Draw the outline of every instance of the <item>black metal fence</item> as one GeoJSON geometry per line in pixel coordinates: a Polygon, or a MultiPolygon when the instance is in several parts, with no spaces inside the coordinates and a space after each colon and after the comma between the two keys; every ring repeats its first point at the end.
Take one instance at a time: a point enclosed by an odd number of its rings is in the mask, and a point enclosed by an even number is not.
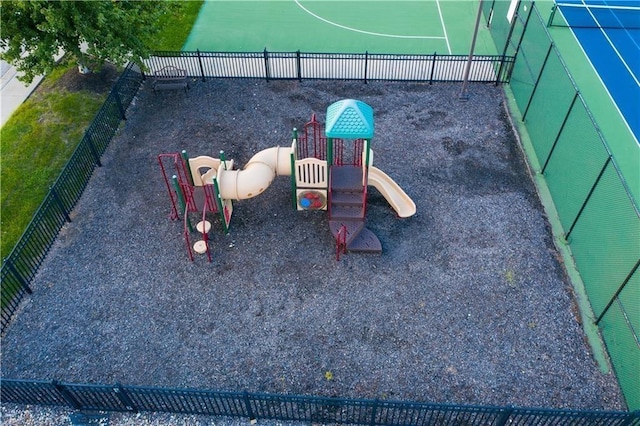
{"type": "Polygon", "coordinates": [[[100,157],[104,153],[125,115],[126,110],[133,99],[144,77],[135,66],[129,65],[125,69],[65,166],[36,212],[20,239],[3,263],[0,273],[1,291],[1,324],[3,332],[10,321],[24,295],[31,293],[30,284],[65,222],[71,222],[70,214],[83,192],[96,166],[101,166],[100,157]]]}
{"type": "Polygon", "coordinates": [[[122,412],[168,412],[172,413],[306,422],[381,425],[503,425],[564,424],[598,426],[640,426],[640,412],[587,411],[443,404],[396,401],[351,399],[310,396],[268,394],[243,392],[227,392],[204,390],[159,388],[112,385],[69,384],[50,381],[1,380],[0,400],[5,403],[31,404],[67,407],[78,410],[122,412]]]}
{"type": "MultiPolygon", "coordinates": [[[[409,54],[333,53],[269,52],[266,49],[262,52],[245,53],[236,52],[158,52],[146,62],[146,66],[152,72],[169,65],[186,70],[188,75],[193,78],[243,78],[251,78],[271,80],[344,80],[375,81],[454,82],[462,82],[469,59],[468,55],[440,55],[436,53],[423,55],[409,54]]],[[[477,55],[472,58],[469,70],[468,81],[503,83],[508,81],[514,60],[514,56],[498,55],[477,55]]]]}
{"type": "MultiPolygon", "coordinates": [[[[201,390],[140,387],[119,385],[73,384],[45,381],[2,379],[0,383],[0,402],[70,407],[74,409],[125,412],[148,411],[325,423],[342,423],[383,425],[426,424],[504,425],[555,424],[640,426],[640,413],[560,410],[456,405],[392,401],[368,400],[201,390]]],[[[259,53],[161,52],[150,58],[146,63],[151,72],[169,64],[186,70],[191,78],[241,78],[278,79],[334,79],[368,81],[374,80],[434,82],[447,81],[462,81],[468,56],[418,55],[272,53],[266,51],[259,53]]],[[[4,261],[0,274],[2,286],[2,331],[7,326],[25,294],[31,293],[30,284],[63,225],[71,220],[71,212],[80,197],[101,157],[115,134],[145,76],[134,66],[127,66],[69,161],[52,187],[16,246],[4,261]]],[[[476,56],[471,65],[468,81],[502,83],[509,80],[515,57],[502,55],[498,56],[476,56]]]]}

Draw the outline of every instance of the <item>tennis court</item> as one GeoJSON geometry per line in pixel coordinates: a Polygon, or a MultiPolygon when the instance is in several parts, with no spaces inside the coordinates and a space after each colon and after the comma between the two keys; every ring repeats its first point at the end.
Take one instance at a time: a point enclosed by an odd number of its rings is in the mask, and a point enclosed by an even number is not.
{"type": "MultiPolygon", "coordinates": [[[[230,0],[212,0],[204,3],[183,50],[190,51],[258,52],[263,50],[288,52],[297,51],[328,53],[392,53],[415,54],[468,54],[471,42],[478,6],[478,2],[465,0],[385,1],[354,0],[350,1],[286,0],[257,1],[230,0]]],[[[477,54],[497,54],[495,47],[488,29],[481,25],[475,49],[477,54]]]]}
{"type": "MultiPolygon", "coordinates": [[[[640,0],[571,0],[566,2],[558,3],[558,9],[565,22],[572,30],[582,49],[596,71],[636,139],[640,139],[640,0]]],[[[558,19],[554,16],[553,24],[558,25],[558,19]]]]}

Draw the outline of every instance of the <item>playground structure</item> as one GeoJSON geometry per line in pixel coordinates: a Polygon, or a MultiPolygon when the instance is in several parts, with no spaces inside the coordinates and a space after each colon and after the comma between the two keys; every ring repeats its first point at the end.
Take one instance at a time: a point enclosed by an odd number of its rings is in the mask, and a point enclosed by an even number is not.
{"type": "Polygon", "coordinates": [[[331,104],[327,109],[324,132],[314,113],[300,131],[294,128],[291,147],[271,147],[256,153],[242,169],[234,169],[234,160],[226,160],[224,152],[220,150],[220,158],[201,156],[189,158],[186,152],[159,155],[158,159],[171,202],[171,219],[179,220],[181,211],[188,256],[193,262],[193,251],[206,255],[211,263],[211,252],[209,234],[214,220],[218,215],[224,233],[228,233],[233,209],[233,201],[249,199],[259,195],[272,183],[276,176],[290,176],[293,208],[299,210],[328,211],[329,228],[336,240],[336,258],[347,252],[381,253],[382,249],[379,239],[365,224],[368,185],[374,186],[386,199],[399,217],[404,218],[414,215],[416,211],[415,203],[392,178],[373,165],[373,151],[370,144],[374,133],[373,109],[364,102],[347,98],[331,104]],[[198,218],[195,229],[202,238],[191,244],[191,238],[194,228],[190,215],[198,218]]]}

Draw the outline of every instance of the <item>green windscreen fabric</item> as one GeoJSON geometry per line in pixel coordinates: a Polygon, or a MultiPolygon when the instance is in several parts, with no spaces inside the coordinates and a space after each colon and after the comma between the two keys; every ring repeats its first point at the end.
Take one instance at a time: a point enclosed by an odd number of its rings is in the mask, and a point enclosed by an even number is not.
{"type": "Polygon", "coordinates": [[[545,161],[550,155],[553,145],[561,131],[563,124],[574,101],[577,93],[571,80],[566,72],[557,51],[554,49],[549,56],[540,78],[533,97],[527,110],[526,121],[533,123],[545,123],[544,126],[536,125],[528,127],[528,132],[535,143],[534,147],[538,158],[543,165],[545,161]]]}
{"type": "MultiPolygon", "coordinates": [[[[608,154],[596,129],[593,125],[587,110],[582,102],[576,102],[569,114],[544,174],[565,232],[568,232],[599,175],[607,160],[608,154]]],[[[537,145],[546,141],[537,141],[537,145]]]]}
{"type": "Polygon", "coordinates": [[[602,320],[600,325],[606,346],[615,372],[627,403],[631,410],[640,408],[640,386],[638,386],[638,373],[640,369],[640,351],[638,347],[638,332],[640,332],[640,322],[638,316],[640,301],[640,270],[637,270],[620,294],[618,300],[614,302],[602,320]]]}
{"type": "MultiPolygon", "coordinates": [[[[586,287],[592,307],[596,316],[600,316],[607,305],[632,270],[637,261],[640,248],[640,221],[613,165],[610,163],[592,194],[570,236],[570,241],[575,260],[586,287]]],[[[639,306],[637,302],[629,305],[637,311],[639,306]]]]}
{"type": "MultiPolygon", "coordinates": [[[[507,45],[507,54],[517,53],[509,84],[520,116],[515,118],[524,121],[529,137],[549,191],[596,318],[601,317],[599,325],[620,384],[630,409],[640,409],[640,388],[637,383],[640,369],[640,345],[638,335],[640,328],[640,272],[637,268],[640,255],[640,210],[629,189],[629,184],[619,170],[617,163],[628,159],[611,157],[611,150],[591,112],[595,105],[587,105],[563,60],[564,52],[556,46],[536,6],[529,16],[524,9],[531,6],[531,2],[521,2],[509,40],[509,23],[505,18],[510,1],[496,1],[482,6],[486,17],[491,16],[491,32],[499,50],[507,45]]],[[[595,77],[593,84],[602,84],[595,77]]],[[[615,109],[610,114],[619,114],[615,109]]]]}
{"type": "Polygon", "coordinates": [[[527,26],[521,41],[516,62],[511,78],[511,85],[519,110],[524,112],[533,93],[535,85],[549,55],[550,55],[551,43],[546,30],[545,25],[535,8],[527,26]]]}

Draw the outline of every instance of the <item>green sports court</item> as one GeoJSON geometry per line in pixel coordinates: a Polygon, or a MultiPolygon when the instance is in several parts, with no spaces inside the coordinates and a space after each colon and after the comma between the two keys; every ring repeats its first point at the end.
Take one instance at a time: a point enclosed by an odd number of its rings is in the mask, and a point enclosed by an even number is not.
{"type": "MultiPolygon", "coordinates": [[[[299,0],[265,1],[223,1],[205,1],[187,41],[183,47],[183,51],[258,52],[266,49],[273,52],[290,52],[300,50],[308,52],[329,53],[361,53],[444,54],[467,54],[471,44],[478,6],[478,2],[447,0],[408,1],[321,1],[299,0]]],[[[489,31],[485,26],[480,26],[475,52],[479,54],[488,55],[497,53],[489,31]]]]}

